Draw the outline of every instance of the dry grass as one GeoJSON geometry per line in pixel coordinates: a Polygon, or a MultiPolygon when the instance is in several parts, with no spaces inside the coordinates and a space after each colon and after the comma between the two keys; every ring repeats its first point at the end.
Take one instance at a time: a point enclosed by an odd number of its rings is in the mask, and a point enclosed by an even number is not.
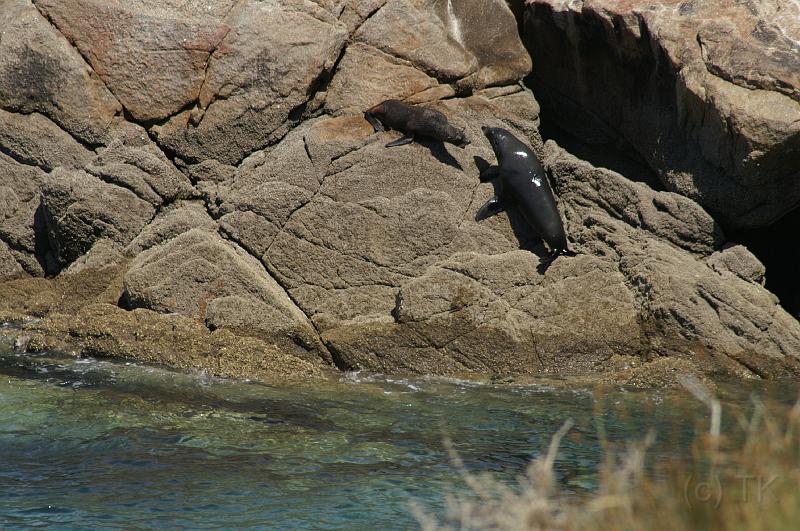
{"type": "Polygon", "coordinates": [[[694,442],[691,458],[681,463],[655,463],[655,470],[645,468],[645,456],[654,439],[652,432],[618,456],[607,450],[599,477],[599,487],[592,494],[580,497],[564,492],[557,482],[554,466],[560,443],[573,424],[569,421],[554,435],[547,452],[530,464],[517,490],[488,476],[469,473],[448,442],[452,459],[470,490],[470,496],[449,496],[445,520],[441,522],[414,506],[418,521],[425,530],[467,529],[482,530],[656,530],[675,531],[701,529],[724,530],[800,530],[800,402],[789,411],[776,414],[757,402],[751,417],[738,419],[738,428],[727,433],[721,433],[721,407],[711,392],[695,380],[687,379],[683,384],[691,394],[709,407],[709,431],[694,442]]]}

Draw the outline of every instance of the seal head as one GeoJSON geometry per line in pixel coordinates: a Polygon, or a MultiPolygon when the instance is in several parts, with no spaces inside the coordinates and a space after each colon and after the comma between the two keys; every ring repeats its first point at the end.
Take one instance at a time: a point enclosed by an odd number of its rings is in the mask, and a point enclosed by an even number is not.
{"type": "Polygon", "coordinates": [[[498,164],[502,167],[504,155],[509,152],[508,145],[515,142],[518,143],[520,142],[509,132],[503,128],[482,126],[481,130],[489,141],[498,160],[498,164]]]}

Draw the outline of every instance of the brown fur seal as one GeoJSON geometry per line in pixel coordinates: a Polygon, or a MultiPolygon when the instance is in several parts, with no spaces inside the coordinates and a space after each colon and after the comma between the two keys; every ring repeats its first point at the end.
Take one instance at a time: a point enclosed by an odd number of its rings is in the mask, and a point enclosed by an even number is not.
{"type": "Polygon", "coordinates": [[[464,131],[449,124],[445,115],[437,111],[427,108],[409,105],[396,100],[387,100],[366,111],[364,115],[376,132],[384,130],[384,126],[403,132],[404,136],[385,145],[391,147],[407,144],[414,141],[415,135],[424,136],[463,147],[470,143],[464,131]]]}

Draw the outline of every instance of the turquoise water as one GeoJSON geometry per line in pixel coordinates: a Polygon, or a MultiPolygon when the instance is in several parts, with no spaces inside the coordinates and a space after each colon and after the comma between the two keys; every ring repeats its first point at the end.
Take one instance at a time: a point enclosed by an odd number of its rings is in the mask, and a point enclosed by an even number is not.
{"type": "MultiPolygon", "coordinates": [[[[708,426],[704,407],[678,393],[658,392],[559,390],[541,386],[481,385],[432,379],[405,380],[359,374],[343,376],[339,381],[303,386],[276,386],[212,378],[126,363],[48,355],[16,354],[8,345],[0,347],[0,523],[3,529],[167,528],[406,529],[417,525],[409,505],[413,501],[430,514],[443,515],[446,493],[466,490],[442,442],[448,436],[471,472],[490,472],[512,484],[568,417],[577,423],[563,443],[556,466],[562,486],[579,496],[593,488],[601,455],[597,426],[602,426],[611,443],[641,437],[652,427],[659,437],[650,458],[682,458],[697,433],[708,426]]],[[[725,391],[729,407],[746,409],[750,395],[766,390],[737,384],[725,391]]],[[[794,397],[781,390],[789,403],[794,397]]]]}

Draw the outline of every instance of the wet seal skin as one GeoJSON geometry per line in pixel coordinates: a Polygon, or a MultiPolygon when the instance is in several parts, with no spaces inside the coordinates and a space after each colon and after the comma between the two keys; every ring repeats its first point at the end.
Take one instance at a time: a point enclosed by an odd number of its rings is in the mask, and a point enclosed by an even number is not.
{"type": "Polygon", "coordinates": [[[569,250],[566,235],[561,217],[556,205],[555,198],[544,169],[532,150],[508,131],[502,128],[482,127],[482,131],[490,142],[499,165],[486,167],[480,174],[480,182],[485,183],[495,180],[498,184],[496,195],[482,206],[476,214],[475,219],[479,221],[495,215],[510,206],[517,206],[530,226],[540,235],[550,249],[549,263],[560,255],[575,256],[573,252],[569,250]]]}
{"type": "Polygon", "coordinates": [[[416,135],[427,137],[456,145],[463,148],[470,143],[464,131],[449,124],[445,115],[435,110],[406,104],[396,100],[387,100],[367,110],[364,114],[365,118],[373,127],[376,132],[383,131],[385,127],[402,132],[404,136],[387,144],[386,147],[400,146],[413,142],[416,135]]]}

